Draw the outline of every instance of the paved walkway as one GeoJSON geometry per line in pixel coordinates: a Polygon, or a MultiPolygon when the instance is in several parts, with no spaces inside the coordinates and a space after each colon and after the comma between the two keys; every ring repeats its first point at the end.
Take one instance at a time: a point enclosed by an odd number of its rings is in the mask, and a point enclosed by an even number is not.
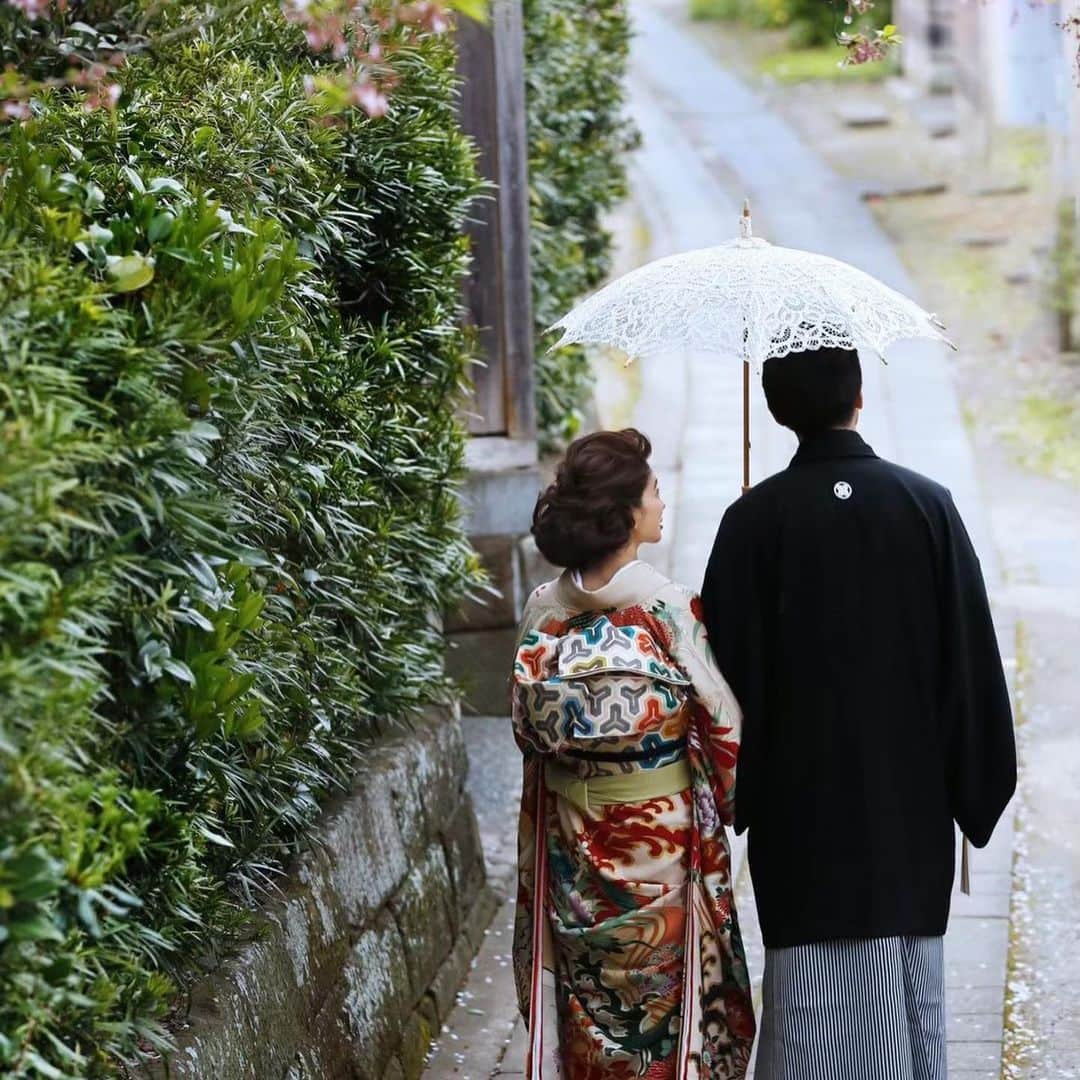
{"type": "MultiPolygon", "coordinates": [[[[848,183],[837,177],[785,122],[693,40],[667,3],[636,1],[631,108],[644,142],[632,165],[633,204],[622,221],[623,260],[632,264],[678,250],[720,242],[735,234],[741,199],[752,198],[756,232],[773,242],[820,251],[857,264],[909,295],[915,292],[887,239],[848,183]]],[[[600,422],[633,422],[654,438],[654,460],[670,510],[666,542],[649,557],[677,579],[697,587],[722,510],[738,493],[741,464],[741,370],[712,356],[677,351],[641,362],[622,395],[612,386],[600,404],[600,422]]],[[[940,347],[910,343],[890,353],[890,366],[865,364],[867,408],[862,431],[880,453],[939,478],[949,486],[967,521],[991,582],[997,579],[996,561],[961,415],[940,347]]],[[[946,945],[951,1075],[955,1080],[998,1080],[1000,1065],[1012,837],[1010,824],[1000,828],[989,849],[975,853],[972,898],[957,896],[946,945]]],[[[509,967],[511,900],[500,910],[461,1001],[431,1059],[427,1076],[471,1078],[520,1075],[524,1058],[522,1025],[516,1018],[509,967]]],[[[499,874],[508,875],[513,812],[502,789],[492,801],[491,768],[516,777],[519,768],[505,720],[466,720],[471,749],[486,759],[472,758],[474,796],[481,811],[484,838],[499,874]]],[[[754,391],[752,478],[756,481],[786,465],[794,440],[768,418],[759,389],[754,391]]],[[[741,841],[735,845],[739,898],[753,974],[760,979],[762,953],[741,841]]],[[[1002,643],[1013,641],[1003,628],[1002,643]]]]}

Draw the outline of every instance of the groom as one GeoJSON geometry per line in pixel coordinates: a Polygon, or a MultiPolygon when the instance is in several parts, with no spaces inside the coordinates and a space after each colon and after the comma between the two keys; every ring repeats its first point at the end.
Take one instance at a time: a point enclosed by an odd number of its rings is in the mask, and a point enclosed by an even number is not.
{"type": "Polygon", "coordinates": [[[767,360],[762,381],[773,418],[796,433],[800,444],[789,468],[754,487],[728,509],[719,527],[702,590],[705,624],[719,665],[743,707],[744,723],[736,789],[736,833],[749,829],[749,862],[766,952],[757,1080],[938,1080],[946,1076],[942,947],[954,874],[954,822],[976,847],[984,846],[1015,788],[1016,761],[1010,704],[979,562],[947,488],[878,457],[855,431],[863,403],[858,355],[854,350],[828,348],[767,360]]]}

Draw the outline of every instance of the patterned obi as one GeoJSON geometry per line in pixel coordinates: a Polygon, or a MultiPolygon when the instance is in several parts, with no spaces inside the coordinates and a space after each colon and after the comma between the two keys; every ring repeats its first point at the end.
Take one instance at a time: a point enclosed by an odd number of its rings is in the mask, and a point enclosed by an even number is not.
{"type": "Polygon", "coordinates": [[[647,630],[639,626],[617,626],[602,614],[576,620],[560,636],[533,629],[523,636],[515,656],[513,672],[513,722],[518,744],[549,759],[556,758],[561,769],[583,778],[631,773],[666,766],[685,757],[691,683],[683,671],[668,657],[647,630]]]}

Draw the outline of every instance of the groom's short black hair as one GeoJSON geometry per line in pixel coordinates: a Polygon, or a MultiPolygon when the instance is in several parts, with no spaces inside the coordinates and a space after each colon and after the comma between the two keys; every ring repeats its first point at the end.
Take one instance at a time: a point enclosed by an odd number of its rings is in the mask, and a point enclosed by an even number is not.
{"type": "Polygon", "coordinates": [[[769,410],[777,422],[804,437],[826,429],[843,425],[851,420],[862,385],[862,374],[857,350],[837,347],[826,347],[820,349],[794,352],[782,357],[771,357],[764,363],[763,386],[769,410]]]}

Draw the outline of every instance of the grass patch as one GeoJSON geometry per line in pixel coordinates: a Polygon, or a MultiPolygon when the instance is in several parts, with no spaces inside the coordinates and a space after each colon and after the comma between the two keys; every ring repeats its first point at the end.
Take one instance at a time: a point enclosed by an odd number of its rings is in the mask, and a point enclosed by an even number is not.
{"type": "Polygon", "coordinates": [[[1016,674],[1013,690],[1013,703],[1020,771],[1015,816],[1016,842],[1014,846],[1011,870],[1011,892],[1001,1071],[1002,1080],[1017,1080],[1032,1075],[1039,1047],[1034,984],[1037,977],[1032,965],[1032,917],[1030,895],[1030,862],[1023,838],[1030,825],[1030,813],[1024,783],[1025,748],[1029,737],[1026,692],[1033,678],[1034,664],[1027,628],[1021,619],[1016,621],[1015,632],[1016,674]]]}
{"type": "Polygon", "coordinates": [[[689,9],[690,17],[695,20],[708,21],[733,21],[739,18],[743,14],[741,0],[690,0],[689,9]]]}
{"type": "Polygon", "coordinates": [[[1021,180],[1030,184],[1037,184],[1049,174],[1051,150],[1047,135],[1042,129],[1017,127],[1013,128],[998,128],[994,131],[991,151],[992,157],[999,168],[1014,174],[1021,180]]]}
{"type": "Polygon", "coordinates": [[[1080,407],[1074,402],[1036,395],[1031,395],[1021,400],[1019,412],[1008,433],[1010,439],[1018,449],[1021,462],[1026,466],[1062,479],[1074,481],[1080,480],[1080,407]]]}
{"type": "Polygon", "coordinates": [[[932,266],[941,285],[950,295],[963,304],[968,314],[990,321],[1001,298],[1002,287],[1000,275],[996,272],[994,262],[983,253],[966,248],[941,248],[936,254],[927,257],[926,266],[932,266]]]}
{"type": "MultiPolygon", "coordinates": [[[[791,83],[811,81],[836,81],[879,82],[897,72],[898,66],[894,59],[858,65],[840,65],[845,52],[836,44],[811,48],[787,49],[770,54],[759,61],[758,67],[760,72],[780,82],[791,83]]],[[[710,0],[699,0],[704,3],[710,0]]]]}

